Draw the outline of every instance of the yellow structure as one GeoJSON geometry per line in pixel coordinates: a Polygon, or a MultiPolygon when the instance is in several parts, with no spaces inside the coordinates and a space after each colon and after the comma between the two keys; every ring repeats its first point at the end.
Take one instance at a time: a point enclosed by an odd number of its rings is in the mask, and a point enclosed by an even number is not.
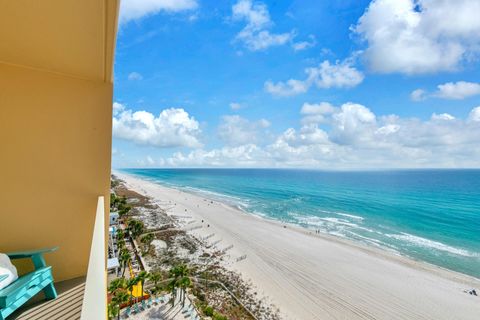
{"type": "MultiPolygon", "coordinates": [[[[142,297],[146,295],[145,291],[142,291],[142,286],[140,281],[135,285],[133,287],[132,294],[135,298],[142,297]]],[[[130,278],[134,278],[136,276],[134,271],[133,270],[132,265],[129,261],[129,268],[130,278]]]]}
{"type": "MultiPolygon", "coordinates": [[[[59,246],[59,251],[46,256],[47,263],[53,267],[55,281],[69,279],[86,274],[91,244],[98,196],[109,198],[111,153],[111,135],[113,76],[113,62],[118,13],[118,0],[48,0],[42,1],[20,0],[0,0],[0,252],[59,246]]],[[[105,204],[108,216],[108,199],[105,204]]]]}

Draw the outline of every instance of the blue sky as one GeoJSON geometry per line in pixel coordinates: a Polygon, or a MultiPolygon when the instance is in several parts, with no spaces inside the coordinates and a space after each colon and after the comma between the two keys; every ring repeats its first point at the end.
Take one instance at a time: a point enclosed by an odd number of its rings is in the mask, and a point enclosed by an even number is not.
{"type": "Polygon", "coordinates": [[[122,4],[116,52],[113,133],[113,167],[298,167],[325,169],[447,167],[479,167],[480,107],[480,21],[474,14],[480,11],[480,4],[476,0],[446,1],[419,0],[329,1],[286,1],[124,0],[122,4]]]}

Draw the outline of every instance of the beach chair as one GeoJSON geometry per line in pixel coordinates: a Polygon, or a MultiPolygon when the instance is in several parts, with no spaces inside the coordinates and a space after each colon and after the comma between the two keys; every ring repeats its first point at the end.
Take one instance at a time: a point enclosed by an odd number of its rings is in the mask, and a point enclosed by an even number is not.
{"type": "Polygon", "coordinates": [[[15,281],[4,288],[0,290],[0,320],[3,320],[39,292],[43,291],[46,299],[48,300],[55,299],[57,296],[52,275],[51,266],[47,266],[43,256],[44,253],[56,251],[58,247],[50,248],[37,250],[20,252],[8,253],[7,254],[10,259],[19,259],[28,258],[32,259],[35,270],[31,272],[21,276],[15,281]]]}
{"type": "Polygon", "coordinates": [[[132,310],[130,306],[128,306],[125,311],[124,315],[127,317],[129,317],[131,313],[132,310]]]}
{"type": "Polygon", "coordinates": [[[149,308],[152,307],[153,303],[153,300],[151,296],[150,296],[147,302],[147,304],[149,308]]]}
{"type": "Polygon", "coordinates": [[[140,313],[140,309],[138,304],[136,302],[134,305],[134,310],[136,314],[140,313]]]}
{"type": "Polygon", "coordinates": [[[146,304],[145,300],[142,300],[141,303],[143,309],[146,310],[147,306],[146,308],[146,304]]]}

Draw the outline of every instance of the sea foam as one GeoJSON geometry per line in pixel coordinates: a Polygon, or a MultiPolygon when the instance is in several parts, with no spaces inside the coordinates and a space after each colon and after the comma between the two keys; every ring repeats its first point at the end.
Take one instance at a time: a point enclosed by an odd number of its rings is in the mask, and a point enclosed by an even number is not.
{"type": "Polygon", "coordinates": [[[457,255],[468,257],[477,257],[478,255],[477,253],[473,253],[467,250],[462,249],[447,245],[443,243],[421,237],[406,233],[399,234],[386,234],[387,237],[403,241],[413,245],[430,249],[433,249],[446,252],[457,255]]]}

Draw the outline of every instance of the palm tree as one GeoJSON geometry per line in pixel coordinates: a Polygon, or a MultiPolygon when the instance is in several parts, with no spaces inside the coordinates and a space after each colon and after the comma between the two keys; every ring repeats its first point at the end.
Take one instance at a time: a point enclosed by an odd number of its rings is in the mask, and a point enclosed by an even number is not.
{"type": "Polygon", "coordinates": [[[135,238],[135,239],[143,233],[144,233],[145,228],[143,222],[142,222],[138,220],[130,219],[128,222],[128,228],[133,238],[135,238]]]}
{"type": "Polygon", "coordinates": [[[130,253],[126,250],[121,252],[119,257],[119,261],[122,267],[123,267],[122,276],[123,277],[127,267],[129,263],[132,259],[130,253]]]}
{"type": "Polygon", "coordinates": [[[152,241],[153,241],[155,237],[153,233],[148,233],[142,237],[140,241],[144,244],[146,250],[145,252],[151,251],[150,250],[152,241]]]}
{"type": "Polygon", "coordinates": [[[181,288],[180,295],[182,302],[182,306],[184,306],[186,295],[185,297],[186,290],[191,284],[190,276],[189,275],[190,271],[185,264],[181,264],[172,268],[170,271],[170,275],[174,278],[169,284],[169,287],[172,291],[173,299],[172,304],[173,306],[176,296],[177,288],[181,288]]]}
{"type": "Polygon", "coordinates": [[[119,318],[120,310],[118,306],[115,302],[114,303],[113,301],[108,304],[108,319],[113,319],[113,318],[118,316],[119,318]]]}
{"type": "Polygon", "coordinates": [[[161,273],[157,272],[153,272],[149,274],[149,280],[153,282],[154,286],[154,292],[156,292],[158,288],[157,287],[158,282],[162,279],[162,277],[161,273]]]}
{"type": "Polygon", "coordinates": [[[128,301],[130,295],[124,290],[118,290],[115,294],[112,300],[112,303],[118,308],[113,308],[115,309],[119,310],[118,311],[116,315],[118,320],[120,319],[120,309],[121,305],[128,301]]]}
{"type": "Polygon", "coordinates": [[[108,287],[108,291],[112,296],[111,302],[108,306],[108,312],[110,319],[116,316],[119,317],[120,313],[120,305],[125,302],[126,302],[125,298],[126,296],[128,301],[128,295],[125,291],[127,285],[126,281],[123,277],[121,278],[117,278],[111,281],[108,287]]]}
{"type": "Polygon", "coordinates": [[[116,231],[116,235],[117,241],[123,240],[125,236],[125,232],[121,229],[119,229],[116,231]]]}
{"type": "Polygon", "coordinates": [[[140,271],[136,278],[140,283],[141,285],[141,294],[143,297],[143,289],[145,281],[148,277],[148,273],[145,271],[140,271]]]}
{"type": "Polygon", "coordinates": [[[121,250],[125,249],[125,246],[126,244],[124,239],[121,239],[117,241],[117,246],[119,250],[121,250]]]}
{"type": "Polygon", "coordinates": [[[174,279],[170,281],[167,287],[169,291],[171,291],[172,295],[171,304],[172,302],[172,307],[174,306],[176,298],[176,294],[177,290],[176,291],[177,284],[176,279],[174,279]]]}
{"type": "Polygon", "coordinates": [[[111,281],[108,287],[108,290],[113,296],[117,290],[121,289],[125,289],[126,285],[126,282],[124,278],[122,276],[121,278],[117,278],[111,281]]]}
{"type": "Polygon", "coordinates": [[[126,205],[122,207],[118,212],[121,218],[122,217],[128,215],[129,211],[130,213],[131,207],[132,206],[126,205]]]}
{"type": "Polygon", "coordinates": [[[185,305],[186,295],[186,289],[191,286],[191,279],[187,276],[183,277],[182,277],[179,282],[179,286],[181,289],[181,294],[183,294],[182,299],[182,307],[186,306],[185,305]]]}
{"type": "Polygon", "coordinates": [[[118,204],[119,198],[118,199],[114,193],[111,193],[110,196],[110,207],[112,211],[115,210],[118,204]]]}
{"type": "Polygon", "coordinates": [[[134,286],[138,283],[138,281],[136,277],[128,279],[126,283],[126,287],[130,294],[130,303],[132,299],[133,301],[133,290],[134,286]]]}

